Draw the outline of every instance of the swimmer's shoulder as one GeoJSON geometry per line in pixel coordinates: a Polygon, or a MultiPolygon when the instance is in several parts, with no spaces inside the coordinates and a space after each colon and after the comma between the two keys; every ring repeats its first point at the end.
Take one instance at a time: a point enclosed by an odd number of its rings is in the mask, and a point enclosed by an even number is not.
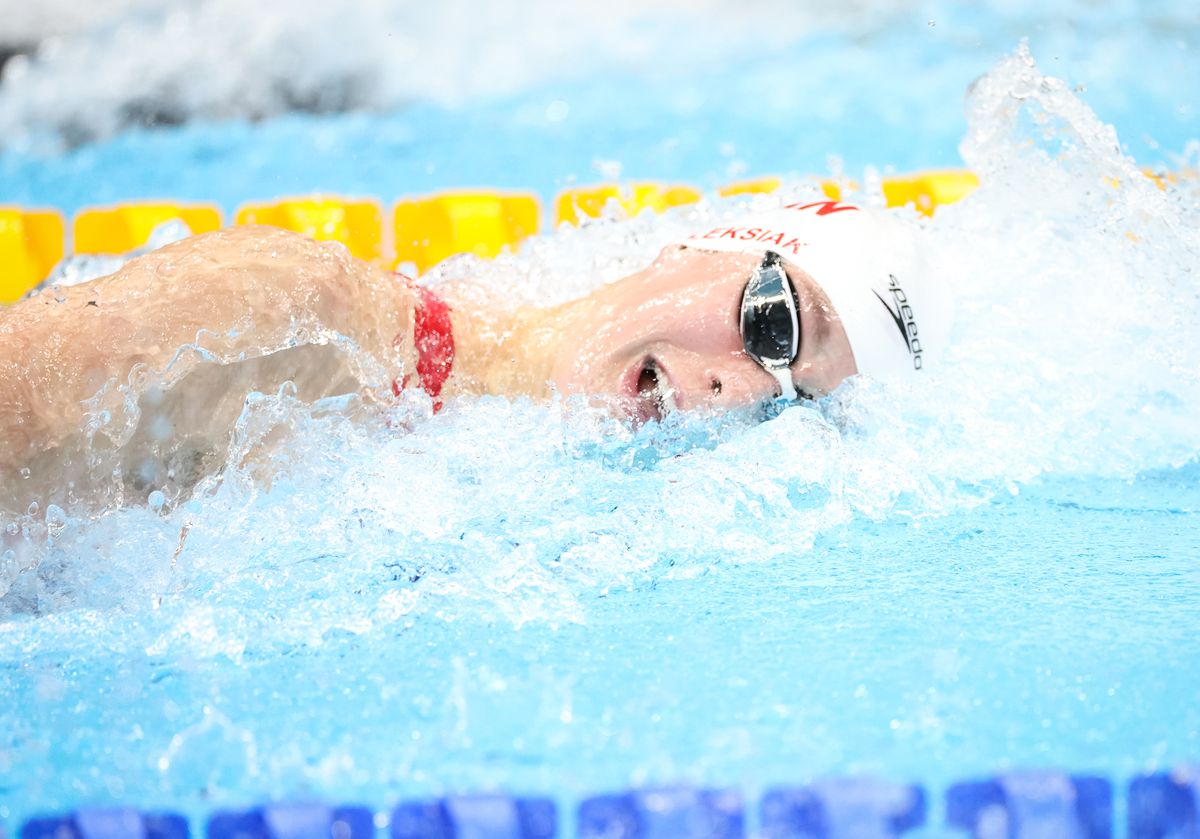
{"type": "Polygon", "coordinates": [[[151,257],[155,261],[187,267],[214,263],[227,266],[249,263],[323,265],[347,266],[355,261],[345,246],[336,242],[320,242],[302,234],[274,227],[258,225],[239,225],[207,233],[199,234],[168,245],[132,261],[131,264],[151,257]]]}
{"type": "Polygon", "coordinates": [[[285,287],[302,294],[309,285],[316,291],[345,288],[346,282],[384,274],[383,269],[353,257],[345,246],[336,242],[319,242],[301,234],[269,226],[241,225],[190,237],[131,260],[112,278],[126,284],[154,283],[161,289],[162,284],[179,285],[199,290],[203,288],[233,291],[260,284],[285,287]]]}

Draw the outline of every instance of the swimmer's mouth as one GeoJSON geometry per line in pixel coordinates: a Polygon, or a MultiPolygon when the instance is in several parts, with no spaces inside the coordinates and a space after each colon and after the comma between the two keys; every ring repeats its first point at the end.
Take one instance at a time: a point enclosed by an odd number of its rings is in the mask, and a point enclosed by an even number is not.
{"type": "Polygon", "coordinates": [[[669,377],[655,357],[646,357],[632,372],[635,376],[632,387],[628,388],[633,398],[633,418],[639,425],[651,420],[661,422],[664,417],[679,407],[675,389],[671,385],[669,377]]]}

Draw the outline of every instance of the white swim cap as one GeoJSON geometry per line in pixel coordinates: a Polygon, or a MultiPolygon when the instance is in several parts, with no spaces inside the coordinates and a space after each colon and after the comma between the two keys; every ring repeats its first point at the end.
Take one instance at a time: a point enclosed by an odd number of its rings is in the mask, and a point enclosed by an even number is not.
{"type": "Polygon", "coordinates": [[[948,289],[931,289],[929,273],[911,230],[884,212],[830,201],[794,203],[696,234],[681,242],[688,247],[721,252],[762,254],[770,250],[809,274],[826,293],[847,334],[859,373],[878,379],[894,378],[928,368],[945,345],[952,317],[948,289]]]}

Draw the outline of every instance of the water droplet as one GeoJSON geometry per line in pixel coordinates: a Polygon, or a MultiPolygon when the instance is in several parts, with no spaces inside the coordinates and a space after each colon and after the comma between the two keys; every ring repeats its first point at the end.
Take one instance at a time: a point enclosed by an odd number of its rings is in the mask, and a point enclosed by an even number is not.
{"type": "Polygon", "coordinates": [[[64,510],[59,506],[55,504],[49,504],[46,510],[45,519],[49,536],[53,538],[59,535],[66,526],[68,522],[68,517],[64,510]]]}
{"type": "Polygon", "coordinates": [[[22,467],[19,471],[21,478],[25,479],[29,478],[31,474],[31,470],[27,467],[22,467]]]}
{"type": "Polygon", "coordinates": [[[27,514],[30,516],[36,516],[40,509],[39,503],[35,501],[30,503],[27,509],[27,514]]]}
{"type": "Polygon", "coordinates": [[[155,490],[148,494],[147,502],[149,507],[156,512],[160,511],[165,503],[165,494],[159,490],[155,490]]]}

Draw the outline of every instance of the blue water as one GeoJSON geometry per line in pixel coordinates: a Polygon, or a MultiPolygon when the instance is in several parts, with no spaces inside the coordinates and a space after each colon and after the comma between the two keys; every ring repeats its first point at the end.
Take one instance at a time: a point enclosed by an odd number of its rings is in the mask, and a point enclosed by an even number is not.
{"type": "MultiPolygon", "coordinates": [[[[516,626],[460,597],[373,627],[313,629],[311,636],[267,640],[275,624],[345,606],[331,587],[347,574],[335,556],[275,561],[258,552],[240,569],[257,579],[218,583],[199,604],[189,595],[186,635],[150,651],[137,649],[146,620],[160,630],[182,616],[168,603],[166,618],[129,616],[103,631],[104,653],[89,639],[9,663],[10,700],[24,711],[10,735],[9,804],[123,800],[202,811],[206,805],[312,793],[384,806],[398,796],[497,788],[544,792],[564,799],[635,783],[687,780],[756,789],[837,772],[921,780],[934,791],[950,781],[1012,767],[1063,767],[1115,777],[1192,760],[1200,747],[1200,679],[1193,665],[1200,653],[1192,607],[1200,591],[1195,559],[1199,472],[1193,467],[1121,481],[1046,481],[968,512],[915,523],[897,518],[832,528],[808,546],[789,546],[783,521],[769,562],[750,548],[663,549],[653,562],[607,587],[580,592],[569,623],[516,626]],[[220,637],[241,637],[245,647],[230,654],[200,652],[220,637]],[[222,601],[268,600],[238,619],[222,601]],[[285,590],[260,598],[234,589],[268,584],[285,590]]],[[[380,569],[357,597],[423,590],[380,569]]],[[[560,544],[541,535],[521,510],[526,545],[548,566],[560,544]]],[[[443,546],[421,558],[443,568],[455,561],[443,546]]]]}
{"type": "MultiPolygon", "coordinates": [[[[948,782],[1020,766],[1126,776],[1200,758],[1200,625],[1195,606],[1200,590],[1200,247],[1194,183],[1160,191],[1136,169],[1182,151],[1193,137],[1194,32],[1160,8],[1171,29],[1128,11],[1073,25],[1047,12],[1030,25],[945,9],[878,33],[814,35],[687,75],[722,95],[681,99],[681,77],[665,72],[638,88],[602,78],[552,82],[454,107],[424,102],[383,116],[280,117],[260,124],[194,124],[162,133],[131,132],[63,154],[10,149],[0,160],[11,198],[66,207],[153,192],[224,202],[315,188],[383,195],[470,183],[549,190],[619,160],[623,174],[714,185],[743,172],[814,171],[835,151],[848,167],[968,164],[982,176],[981,190],[927,222],[901,217],[927,237],[942,287],[956,298],[955,340],[943,366],[912,387],[852,383],[818,405],[790,409],[765,424],[755,416],[679,417],[634,432],[567,401],[461,400],[434,417],[419,400],[385,410],[356,402],[301,405],[286,391],[249,398],[223,478],[164,504],[155,494],[67,498],[62,486],[28,510],[5,511],[0,570],[0,821],[10,829],[34,811],[114,801],[200,813],[270,798],[325,797],[386,806],[401,796],[498,788],[547,794],[563,802],[596,791],[679,780],[738,786],[751,795],[770,784],[848,773],[922,782],[936,795],[948,782]],[[837,73],[764,110],[744,91],[815,66],[827,56],[837,73]],[[1007,35],[1030,34],[1037,70],[1008,43],[980,58],[1007,35]],[[1054,47],[1099,82],[1057,72],[1054,47]],[[983,80],[962,119],[962,88],[985,71],[983,80]],[[546,123],[553,99],[570,102],[567,119],[546,123]],[[1138,54],[1144,60],[1117,66],[1100,58],[1138,54]]],[[[738,207],[715,202],[665,217],[608,222],[538,240],[516,257],[455,266],[520,299],[576,293],[643,264],[656,241],[738,207]]]]}

